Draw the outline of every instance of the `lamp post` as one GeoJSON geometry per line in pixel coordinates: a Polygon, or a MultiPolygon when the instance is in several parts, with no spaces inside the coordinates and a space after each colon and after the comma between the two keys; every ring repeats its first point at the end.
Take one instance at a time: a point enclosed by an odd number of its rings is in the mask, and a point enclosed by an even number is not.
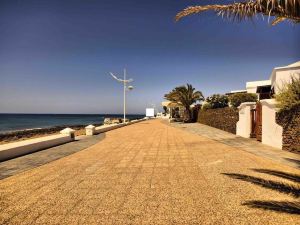
{"type": "Polygon", "coordinates": [[[119,78],[117,78],[114,74],[110,72],[111,76],[116,80],[123,83],[124,93],[123,101],[125,102],[123,103],[124,109],[124,116],[123,123],[125,123],[126,119],[126,91],[129,90],[129,91],[133,89],[133,86],[128,86],[127,88],[127,84],[133,81],[133,79],[130,79],[126,80],[126,69],[124,69],[124,78],[123,80],[119,78]]]}

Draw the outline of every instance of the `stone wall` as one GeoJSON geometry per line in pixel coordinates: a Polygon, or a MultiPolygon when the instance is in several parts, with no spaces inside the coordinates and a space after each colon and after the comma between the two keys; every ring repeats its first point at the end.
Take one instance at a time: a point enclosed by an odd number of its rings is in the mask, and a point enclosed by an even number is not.
{"type": "Polygon", "coordinates": [[[276,118],[276,122],[283,127],[283,144],[282,148],[285,150],[292,151],[290,152],[300,153],[300,106],[299,106],[289,111],[285,111],[277,113],[276,118]]]}
{"type": "Polygon", "coordinates": [[[238,110],[230,107],[229,107],[224,108],[210,109],[204,110],[200,110],[198,114],[198,122],[203,124],[217,128],[231,133],[236,134],[236,123],[237,123],[239,119],[239,115],[238,110]]]}

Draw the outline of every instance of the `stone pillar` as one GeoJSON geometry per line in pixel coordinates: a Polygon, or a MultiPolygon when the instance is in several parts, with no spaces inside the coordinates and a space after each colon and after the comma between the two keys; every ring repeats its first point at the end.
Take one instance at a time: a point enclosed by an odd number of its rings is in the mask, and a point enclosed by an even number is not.
{"type": "Polygon", "coordinates": [[[276,103],[275,99],[265,99],[267,100],[262,100],[260,101],[262,105],[262,143],[277,148],[282,149],[283,137],[283,130],[282,126],[281,126],[276,123],[276,114],[277,112],[276,103]]]}
{"type": "Polygon", "coordinates": [[[256,102],[244,102],[246,103],[242,103],[238,108],[239,112],[239,121],[237,122],[236,129],[236,135],[238,135],[246,138],[250,138],[251,130],[251,114],[250,116],[251,109],[254,109],[256,105],[256,102]]]}
{"type": "Polygon", "coordinates": [[[74,140],[75,138],[75,130],[74,130],[70,128],[66,128],[62,130],[59,132],[62,134],[70,135],[68,136],[72,137],[70,138],[74,140]]]}
{"type": "Polygon", "coordinates": [[[95,126],[93,125],[87,125],[89,126],[85,127],[86,135],[89,136],[93,136],[95,133],[95,126]]]}

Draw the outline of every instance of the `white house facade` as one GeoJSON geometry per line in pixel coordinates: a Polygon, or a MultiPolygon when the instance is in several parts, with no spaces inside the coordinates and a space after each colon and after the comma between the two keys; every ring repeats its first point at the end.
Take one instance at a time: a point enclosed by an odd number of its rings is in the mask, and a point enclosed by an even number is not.
{"type": "Polygon", "coordinates": [[[300,78],[300,61],[295,63],[294,63],[287,66],[274,68],[270,76],[269,80],[256,81],[246,82],[246,93],[257,93],[260,101],[258,103],[250,102],[242,103],[239,107],[239,120],[237,123],[237,135],[248,138],[252,137],[256,137],[256,139],[267,145],[282,149],[283,145],[283,128],[276,123],[276,113],[279,111],[276,107],[277,104],[274,98],[273,99],[274,94],[279,94],[285,84],[291,82],[293,78],[300,78]]]}

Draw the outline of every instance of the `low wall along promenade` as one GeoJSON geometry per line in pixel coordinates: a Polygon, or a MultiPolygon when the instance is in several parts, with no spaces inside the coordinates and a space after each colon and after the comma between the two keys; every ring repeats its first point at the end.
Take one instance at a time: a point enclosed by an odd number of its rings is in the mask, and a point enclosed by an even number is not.
{"type": "Polygon", "coordinates": [[[35,152],[41,150],[59,145],[70,142],[74,140],[74,133],[60,133],[62,134],[53,135],[37,138],[11,143],[2,145],[0,145],[0,161],[4,161],[10,159],[27,154],[35,152]]]}
{"type": "MultiPolygon", "coordinates": [[[[61,134],[52,135],[36,138],[34,138],[27,140],[16,142],[0,145],[0,161],[4,161],[27,154],[52,147],[70,142],[75,140],[75,130],[70,128],[66,128],[59,133],[61,134]]],[[[119,128],[139,122],[146,120],[144,119],[140,119],[124,123],[107,125],[104,125],[96,127],[92,125],[86,126],[86,135],[88,136],[97,134],[109,131],[115,129],[119,128]]]]}
{"type": "Polygon", "coordinates": [[[144,121],[146,119],[139,119],[137,120],[133,120],[129,122],[124,123],[114,124],[104,125],[96,127],[92,125],[90,125],[85,128],[86,130],[86,135],[89,136],[90,136],[105,132],[122,127],[129,125],[131,125],[138,122],[144,121]]]}

